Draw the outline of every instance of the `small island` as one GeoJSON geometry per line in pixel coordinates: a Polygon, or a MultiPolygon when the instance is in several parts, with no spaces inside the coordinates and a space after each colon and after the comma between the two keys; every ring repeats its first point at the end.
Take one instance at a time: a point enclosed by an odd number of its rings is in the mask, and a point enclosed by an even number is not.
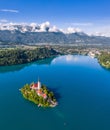
{"type": "Polygon", "coordinates": [[[53,92],[48,90],[46,86],[45,85],[41,85],[41,81],[40,83],[39,79],[37,83],[31,83],[30,85],[28,84],[24,85],[24,87],[20,89],[21,92],[24,98],[38,105],[38,106],[45,107],[54,107],[58,104],[55,97],[53,92]]]}

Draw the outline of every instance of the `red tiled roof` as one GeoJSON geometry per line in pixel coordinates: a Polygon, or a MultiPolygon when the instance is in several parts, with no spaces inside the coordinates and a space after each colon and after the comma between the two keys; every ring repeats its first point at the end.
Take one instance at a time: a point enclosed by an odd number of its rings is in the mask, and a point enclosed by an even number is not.
{"type": "Polygon", "coordinates": [[[42,96],[45,98],[48,96],[44,93],[42,96]]]}
{"type": "Polygon", "coordinates": [[[41,96],[44,98],[46,98],[48,96],[40,90],[35,91],[41,96]]]}
{"type": "Polygon", "coordinates": [[[46,96],[45,92],[43,95],[44,96],[46,96]]]}
{"type": "Polygon", "coordinates": [[[38,83],[36,83],[31,86],[36,88],[37,86],[38,88],[38,83]]]}

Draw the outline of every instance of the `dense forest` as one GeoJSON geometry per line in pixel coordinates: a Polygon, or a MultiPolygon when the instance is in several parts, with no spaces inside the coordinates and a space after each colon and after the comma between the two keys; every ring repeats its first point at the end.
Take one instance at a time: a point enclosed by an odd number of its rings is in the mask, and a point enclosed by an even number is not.
{"type": "Polygon", "coordinates": [[[102,52],[100,56],[98,58],[99,63],[104,67],[110,69],[110,53],[106,52],[102,52]]]}
{"type": "Polygon", "coordinates": [[[40,47],[42,48],[28,49],[1,49],[0,52],[0,66],[13,65],[18,64],[22,64],[34,61],[41,59],[46,58],[57,55],[58,53],[54,50],[51,48],[50,48],[42,47],[44,48],[40,47]]]}

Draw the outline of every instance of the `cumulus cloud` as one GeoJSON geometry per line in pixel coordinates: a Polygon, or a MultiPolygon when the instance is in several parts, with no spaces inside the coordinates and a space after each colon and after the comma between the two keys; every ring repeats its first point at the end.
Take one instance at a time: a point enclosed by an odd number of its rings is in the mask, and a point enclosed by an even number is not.
{"type": "Polygon", "coordinates": [[[15,13],[19,13],[19,11],[18,10],[8,9],[1,9],[0,11],[5,12],[15,13]]]}
{"type": "Polygon", "coordinates": [[[56,26],[52,26],[51,28],[50,26],[49,32],[59,32],[60,31],[56,26]]]}
{"type": "Polygon", "coordinates": [[[50,27],[50,22],[47,21],[47,22],[42,23],[40,26],[40,31],[48,31],[50,27]]]}
{"type": "Polygon", "coordinates": [[[47,21],[40,24],[33,22],[29,24],[30,23],[18,23],[8,22],[10,21],[6,22],[8,21],[4,19],[5,20],[2,19],[0,23],[3,25],[1,26],[11,26],[9,27],[17,25],[22,25],[22,27],[24,31],[25,33],[25,31],[40,32],[61,32],[69,34],[70,33],[81,32],[81,29],[77,28],[69,27],[66,29],[61,29],[57,28],[54,24],[54,26],[49,23],[51,22],[47,21]]]}
{"type": "MultiPolygon", "coordinates": [[[[32,31],[34,31],[38,25],[35,23],[31,23],[30,26],[32,27],[32,31]]],[[[25,30],[26,30],[26,29],[25,28],[25,30]]]]}
{"type": "Polygon", "coordinates": [[[48,21],[40,24],[33,23],[29,24],[37,31],[35,32],[48,32],[46,31],[51,32],[56,32],[60,31],[56,26],[52,26],[50,23],[50,21],[49,23],[48,21]]]}
{"type": "Polygon", "coordinates": [[[33,29],[34,31],[39,32],[44,32],[49,31],[50,27],[50,22],[46,21],[48,22],[40,23],[42,24],[31,23],[30,25],[33,29]]]}
{"type": "Polygon", "coordinates": [[[81,32],[82,30],[78,28],[68,27],[65,31],[64,29],[64,33],[70,34],[69,33],[81,32]]]}
{"type": "Polygon", "coordinates": [[[34,27],[38,25],[35,23],[30,23],[30,26],[34,27]]]}

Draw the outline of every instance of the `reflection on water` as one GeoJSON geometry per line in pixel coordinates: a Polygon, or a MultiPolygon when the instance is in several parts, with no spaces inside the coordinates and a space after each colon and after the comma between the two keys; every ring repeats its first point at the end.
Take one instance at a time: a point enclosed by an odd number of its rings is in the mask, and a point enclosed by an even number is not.
{"type": "Polygon", "coordinates": [[[53,64],[58,63],[63,63],[63,62],[67,63],[71,63],[74,62],[72,63],[79,61],[79,60],[78,56],[72,55],[67,55],[65,56],[60,56],[56,58],[55,57],[52,61],[53,64]]]}
{"type": "Polygon", "coordinates": [[[18,71],[22,69],[26,66],[28,65],[14,65],[12,66],[1,66],[0,69],[0,73],[11,72],[18,71]]]}
{"type": "Polygon", "coordinates": [[[50,58],[45,59],[30,63],[19,65],[7,66],[3,67],[5,66],[0,67],[0,73],[10,72],[19,71],[26,67],[33,65],[72,65],[77,64],[75,65],[80,65],[81,62],[81,65],[85,65],[90,66],[88,65],[92,66],[97,67],[96,65],[97,63],[97,59],[92,59],[88,56],[76,55],[63,55],[65,56],[61,56],[50,58]],[[90,64],[89,63],[89,61],[91,61],[90,64]],[[93,61],[96,60],[96,62],[93,61]]]}
{"type": "Polygon", "coordinates": [[[1,66],[0,69],[0,73],[4,73],[9,72],[19,71],[26,67],[33,65],[41,65],[45,64],[43,65],[48,64],[48,65],[52,63],[50,62],[54,59],[52,58],[47,58],[49,59],[45,59],[34,62],[25,64],[18,65],[6,66],[1,66]]]}
{"type": "Polygon", "coordinates": [[[86,62],[91,61],[95,62],[93,61],[98,59],[90,59],[92,58],[88,56],[78,55],[63,55],[65,56],[60,56],[56,58],[55,57],[52,61],[52,64],[68,64],[81,63],[79,62],[84,63],[88,63],[86,62]]]}

